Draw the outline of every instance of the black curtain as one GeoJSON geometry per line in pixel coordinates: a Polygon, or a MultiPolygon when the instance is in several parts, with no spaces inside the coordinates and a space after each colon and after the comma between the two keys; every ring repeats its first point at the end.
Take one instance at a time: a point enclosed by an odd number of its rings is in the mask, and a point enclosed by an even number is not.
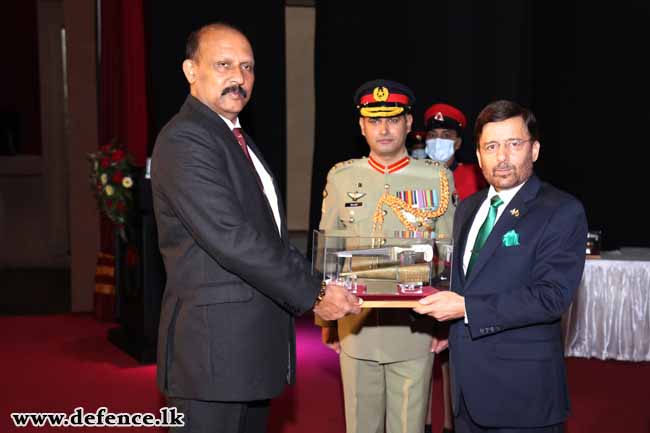
{"type": "Polygon", "coordinates": [[[145,2],[149,53],[149,81],[148,96],[151,124],[151,141],[149,155],[159,131],[180,108],[190,89],[181,69],[185,54],[185,44],[188,35],[203,25],[218,21],[224,21],[239,28],[249,39],[253,48],[256,62],[256,77],[252,97],[240,116],[242,127],[251,135],[262,152],[279,184],[283,197],[286,189],[286,117],[284,11],[284,2],[277,0],[258,2],[249,1],[229,2],[205,2],[201,1],[165,2],[150,0],[145,2]]]}
{"type": "Polygon", "coordinates": [[[648,106],[650,69],[645,61],[649,39],[650,4],[628,1],[599,5],[590,2],[568,1],[563,3],[504,0],[497,2],[479,2],[467,0],[447,0],[427,2],[405,0],[386,8],[373,1],[342,2],[318,2],[316,12],[316,125],[310,222],[316,228],[320,217],[321,194],[329,168],[339,161],[368,154],[368,148],[359,132],[352,100],[353,93],[362,82],[376,78],[387,78],[405,83],[415,91],[417,101],[414,112],[416,129],[423,128],[423,111],[434,102],[447,102],[462,108],[470,122],[459,157],[461,161],[474,161],[473,121],[484,106],[495,99],[512,99],[533,109],[540,123],[542,150],[535,169],[541,178],[573,194],[584,202],[591,229],[603,229],[604,248],[634,245],[650,246],[650,233],[645,227],[646,216],[638,207],[645,194],[649,142],[645,131],[650,119],[648,106]]]}

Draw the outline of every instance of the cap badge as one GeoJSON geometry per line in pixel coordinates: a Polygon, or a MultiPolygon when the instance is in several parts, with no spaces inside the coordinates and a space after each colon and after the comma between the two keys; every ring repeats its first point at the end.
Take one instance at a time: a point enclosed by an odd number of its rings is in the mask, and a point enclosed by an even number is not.
{"type": "Polygon", "coordinates": [[[442,122],[444,121],[444,117],[442,113],[441,112],[437,112],[435,116],[434,115],[434,119],[440,122],[442,122]]]}
{"type": "Polygon", "coordinates": [[[387,88],[383,86],[379,86],[374,88],[373,93],[373,97],[375,101],[382,102],[388,100],[389,94],[389,92],[387,88]]]}

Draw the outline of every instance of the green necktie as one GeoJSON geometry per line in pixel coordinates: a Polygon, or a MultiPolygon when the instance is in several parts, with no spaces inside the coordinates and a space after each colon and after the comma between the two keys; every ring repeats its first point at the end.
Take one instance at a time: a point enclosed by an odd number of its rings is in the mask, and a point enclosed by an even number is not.
{"type": "Polygon", "coordinates": [[[486,241],[496,222],[497,210],[503,203],[503,201],[497,194],[491,198],[491,202],[488,214],[480,228],[475,241],[471,254],[466,273],[466,275],[469,275],[471,269],[486,241]]]}

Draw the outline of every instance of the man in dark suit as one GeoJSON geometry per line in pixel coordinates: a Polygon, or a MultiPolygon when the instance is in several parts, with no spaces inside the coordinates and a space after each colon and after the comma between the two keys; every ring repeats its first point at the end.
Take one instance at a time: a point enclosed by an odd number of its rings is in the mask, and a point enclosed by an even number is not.
{"type": "Polygon", "coordinates": [[[580,282],[584,265],[587,225],[583,207],[575,198],[541,181],[533,174],[533,164],[537,159],[540,149],[536,120],[530,111],[510,101],[497,101],[484,108],[476,121],[475,132],[479,164],[490,187],[463,200],[457,209],[454,222],[454,251],[450,291],[439,292],[422,300],[416,311],[431,315],[441,321],[451,320],[449,340],[456,432],[542,433],[561,432],[569,411],[569,404],[561,334],[561,316],[569,306],[580,282]]]}
{"type": "Polygon", "coordinates": [[[233,27],[218,23],[203,27],[189,37],[183,71],[190,85],[190,93],[181,109],[161,131],[156,142],[152,163],[152,181],[160,247],[168,274],[160,319],[158,354],[158,384],[172,405],[185,415],[183,432],[265,432],[270,399],[280,394],[284,385],[295,380],[295,335],[293,317],[313,308],[316,314],[330,321],[359,311],[358,299],[340,286],[323,287],[310,273],[310,264],[288,241],[286,222],[277,185],[253,140],[241,131],[238,115],[250,98],[254,80],[254,59],[252,49],[246,37],[233,27]]]}

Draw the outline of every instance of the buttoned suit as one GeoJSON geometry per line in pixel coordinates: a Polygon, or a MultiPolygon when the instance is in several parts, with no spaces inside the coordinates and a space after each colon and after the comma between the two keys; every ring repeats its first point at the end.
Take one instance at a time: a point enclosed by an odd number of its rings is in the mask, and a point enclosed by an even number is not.
{"type": "Polygon", "coordinates": [[[460,203],[454,219],[454,250],[451,289],[464,297],[468,324],[462,318],[451,323],[449,339],[454,412],[457,416],[463,401],[471,418],[479,425],[487,427],[532,428],[562,423],[570,412],[560,324],[562,315],[570,305],[581,279],[584,265],[587,224],[583,207],[575,198],[541,181],[534,174],[516,194],[500,216],[468,275],[463,272],[463,257],[467,248],[467,237],[475,215],[487,195],[487,189],[471,196],[460,203]]]}
{"type": "MultiPolygon", "coordinates": [[[[293,317],[310,309],[315,302],[320,282],[310,275],[310,264],[288,241],[285,216],[278,193],[281,226],[279,230],[254,168],[225,122],[208,107],[190,95],[180,110],[161,131],[156,142],[152,163],[152,183],[160,246],[167,273],[167,281],[162,304],[158,349],[158,385],[167,396],[208,401],[241,402],[268,399],[276,396],[295,378],[295,334],[293,317]]],[[[271,173],[250,136],[245,135],[249,148],[261,161],[267,172],[271,173]]]]}

